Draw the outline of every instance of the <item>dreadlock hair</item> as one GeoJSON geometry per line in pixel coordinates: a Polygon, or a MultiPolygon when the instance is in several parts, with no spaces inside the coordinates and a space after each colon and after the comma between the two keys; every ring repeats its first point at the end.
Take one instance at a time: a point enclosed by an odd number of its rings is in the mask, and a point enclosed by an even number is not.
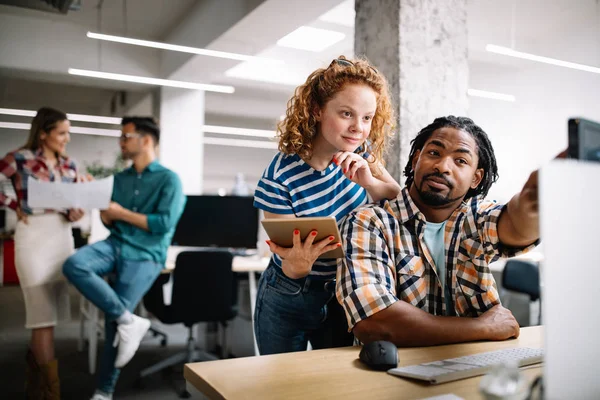
{"type": "Polygon", "coordinates": [[[481,183],[474,189],[470,189],[464,198],[469,198],[480,195],[482,197],[486,196],[492,184],[497,181],[499,176],[494,151],[491,143],[486,133],[469,118],[450,115],[451,116],[436,118],[432,123],[421,130],[411,142],[411,149],[408,161],[404,170],[404,176],[406,176],[406,186],[410,187],[414,179],[414,171],[412,167],[412,162],[417,150],[422,150],[426,142],[437,129],[449,127],[464,131],[472,135],[475,140],[479,159],[477,169],[482,168],[484,172],[481,183]]]}

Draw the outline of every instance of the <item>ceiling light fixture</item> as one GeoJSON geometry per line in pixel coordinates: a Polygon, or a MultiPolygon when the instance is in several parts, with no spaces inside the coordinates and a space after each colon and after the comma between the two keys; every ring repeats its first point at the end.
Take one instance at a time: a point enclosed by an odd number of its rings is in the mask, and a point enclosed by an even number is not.
{"type": "Polygon", "coordinates": [[[205,84],[181,81],[145,77],[104,72],[69,68],[67,73],[74,75],[104,79],[130,82],[153,85],[162,86],[181,88],[223,93],[234,93],[235,89],[234,86],[205,84]]]}
{"type": "MultiPolygon", "coordinates": [[[[240,147],[258,148],[273,149],[277,149],[278,143],[267,141],[247,140],[209,137],[204,137],[203,142],[209,145],[218,145],[240,147]]],[[[249,129],[222,126],[204,125],[204,132],[249,136],[273,138],[275,133],[269,130],[249,129]]],[[[83,127],[71,127],[70,133],[117,137],[121,136],[121,131],[117,130],[103,129],[83,127]]],[[[30,129],[31,124],[27,123],[0,122],[0,128],[26,130],[30,129]]]]}
{"type": "Polygon", "coordinates": [[[87,36],[88,38],[114,42],[161,49],[200,55],[236,60],[245,61],[255,61],[275,63],[283,63],[283,60],[279,60],[267,58],[251,56],[235,53],[225,52],[185,46],[164,43],[124,37],[91,32],[87,32],[87,36]]]}
{"type": "Polygon", "coordinates": [[[486,98],[490,99],[506,101],[511,102],[515,102],[517,98],[513,95],[506,94],[494,92],[480,90],[474,89],[468,89],[467,93],[469,96],[486,98]]]}
{"type": "MultiPolygon", "coordinates": [[[[99,116],[79,114],[72,114],[68,113],[67,116],[69,120],[74,121],[88,122],[108,124],[115,125],[120,125],[121,121],[121,118],[113,117],[99,116]]],[[[11,109],[5,108],[0,108],[0,114],[17,116],[34,117],[37,112],[32,110],[11,109]]]]}
{"type": "Polygon", "coordinates": [[[346,38],[344,33],[329,30],[314,28],[306,26],[301,26],[292,32],[277,41],[277,45],[284,47],[286,47],[315,52],[319,52],[346,38]]]}
{"type": "Polygon", "coordinates": [[[252,148],[277,149],[278,146],[277,143],[265,141],[242,140],[234,139],[220,138],[204,137],[203,142],[206,145],[216,145],[237,147],[252,148]]]}
{"type": "MultiPolygon", "coordinates": [[[[74,127],[72,126],[69,132],[72,133],[92,135],[105,136],[118,137],[121,135],[121,131],[117,130],[103,129],[83,127],[74,127]]],[[[32,124],[26,123],[0,122],[0,128],[12,129],[25,130],[29,130],[32,124]]]]}
{"type": "Polygon", "coordinates": [[[274,138],[275,136],[275,131],[273,130],[250,129],[244,128],[229,127],[225,126],[204,125],[202,130],[206,133],[210,133],[225,134],[243,136],[274,138]]]}
{"type": "Polygon", "coordinates": [[[494,53],[527,60],[563,67],[594,73],[600,73],[600,68],[592,66],[565,61],[547,57],[535,55],[530,53],[520,52],[506,47],[489,44],[486,47],[486,51],[494,53]]]}

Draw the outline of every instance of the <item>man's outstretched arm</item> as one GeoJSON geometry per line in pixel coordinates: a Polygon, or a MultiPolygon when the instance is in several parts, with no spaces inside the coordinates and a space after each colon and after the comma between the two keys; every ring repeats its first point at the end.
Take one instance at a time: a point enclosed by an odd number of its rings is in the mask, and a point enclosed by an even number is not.
{"type": "Polygon", "coordinates": [[[390,306],[357,323],[353,329],[353,333],[361,342],[366,343],[378,340],[384,340],[392,342],[400,347],[428,346],[482,340],[505,340],[519,335],[519,326],[511,312],[500,305],[495,306],[477,318],[434,316],[403,301],[397,301],[390,306]]]}

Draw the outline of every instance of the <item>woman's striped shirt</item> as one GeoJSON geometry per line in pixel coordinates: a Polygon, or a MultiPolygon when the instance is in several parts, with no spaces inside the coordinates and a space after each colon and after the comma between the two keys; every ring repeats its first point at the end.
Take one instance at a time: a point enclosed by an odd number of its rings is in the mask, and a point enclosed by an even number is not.
{"type": "MultiPolygon", "coordinates": [[[[278,152],[264,172],[255,192],[254,201],[255,207],[274,214],[292,214],[298,217],[308,217],[331,216],[335,217],[337,222],[358,207],[367,203],[367,193],[365,189],[345,177],[340,167],[332,163],[324,171],[318,171],[312,168],[297,155],[286,155],[278,152]]],[[[336,268],[336,259],[319,259],[314,264],[310,275],[319,279],[330,279],[335,278],[336,268]]],[[[281,260],[279,256],[273,255],[274,263],[281,268],[281,260]]]]}

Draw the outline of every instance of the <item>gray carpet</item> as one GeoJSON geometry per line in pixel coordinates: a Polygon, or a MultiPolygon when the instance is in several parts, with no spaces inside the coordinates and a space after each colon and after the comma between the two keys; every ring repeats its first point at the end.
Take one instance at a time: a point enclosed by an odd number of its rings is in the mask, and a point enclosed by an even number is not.
{"type": "MultiPolygon", "coordinates": [[[[167,348],[160,347],[160,339],[147,335],[134,358],[123,370],[115,391],[114,399],[178,399],[178,391],[183,390],[185,383],[182,373],[183,366],[175,367],[170,371],[155,374],[142,380],[142,388],[136,386],[137,375],[140,370],[168,356],[184,349],[184,345],[187,338],[187,332],[182,325],[164,326],[157,323],[158,327],[169,335],[167,348]]],[[[29,331],[24,328],[24,307],[22,293],[18,286],[0,286],[0,386],[3,399],[23,399],[25,364],[24,359],[29,339],[29,331]]],[[[90,398],[95,388],[95,377],[88,373],[87,348],[82,352],[77,352],[77,342],[79,331],[78,295],[73,288],[71,299],[72,309],[72,321],[57,327],[55,331],[56,356],[59,361],[62,399],[68,400],[72,399],[81,400],[90,398]]],[[[103,342],[99,341],[98,358],[100,358],[103,342]]]]}

